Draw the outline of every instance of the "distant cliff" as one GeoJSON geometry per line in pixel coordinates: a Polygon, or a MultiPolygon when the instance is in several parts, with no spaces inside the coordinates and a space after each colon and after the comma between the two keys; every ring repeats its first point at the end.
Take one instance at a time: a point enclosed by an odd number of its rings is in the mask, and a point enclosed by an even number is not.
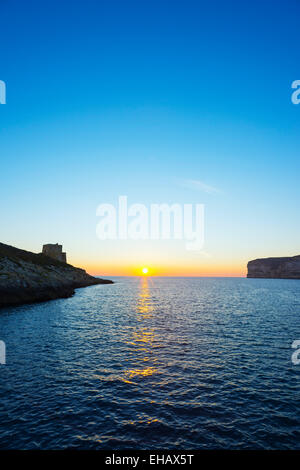
{"type": "Polygon", "coordinates": [[[290,257],[266,258],[253,260],[249,262],[247,266],[248,270],[247,278],[269,278],[292,279],[300,279],[300,255],[296,255],[298,256],[290,257]]]}
{"type": "Polygon", "coordinates": [[[58,298],[71,297],[74,293],[74,289],[91,285],[112,283],[112,281],[96,278],[86,273],[83,269],[77,268],[49,257],[43,254],[36,254],[7,245],[0,243],[0,307],[12,305],[50,300],[58,298]]]}

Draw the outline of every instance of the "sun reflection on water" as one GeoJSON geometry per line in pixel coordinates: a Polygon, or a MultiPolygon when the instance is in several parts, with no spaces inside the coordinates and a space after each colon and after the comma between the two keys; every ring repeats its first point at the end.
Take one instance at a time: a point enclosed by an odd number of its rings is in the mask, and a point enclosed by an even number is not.
{"type": "Polygon", "coordinates": [[[137,307],[137,312],[141,314],[143,319],[144,318],[149,318],[153,312],[154,311],[154,307],[151,301],[151,297],[149,287],[149,282],[150,282],[148,278],[141,278],[139,296],[137,307]]]}
{"type": "Polygon", "coordinates": [[[136,311],[137,313],[137,321],[140,323],[137,328],[132,334],[132,339],[127,343],[134,347],[134,357],[135,367],[131,367],[124,371],[125,378],[124,381],[134,383],[129,379],[136,378],[141,378],[150,376],[157,372],[157,368],[153,365],[156,361],[156,359],[153,355],[153,344],[155,340],[155,334],[154,329],[147,324],[147,322],[153,315],[155,309],[151,297],[149,286],[149,279],[145,277],[146,278],[141,278],[139,294],[136,311]]]}

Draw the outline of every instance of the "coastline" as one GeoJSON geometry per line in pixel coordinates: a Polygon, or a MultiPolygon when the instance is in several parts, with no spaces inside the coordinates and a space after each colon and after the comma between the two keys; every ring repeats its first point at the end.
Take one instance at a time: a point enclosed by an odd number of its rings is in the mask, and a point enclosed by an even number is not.
{"type": "Polygon", "coordinates": [[[249,261],[247,267],[247,278],[258,278],[281,279],[300,279],[300,255],[285,257],[276,257],[262,258],[249,261]]]}
{"type": "Polygon", "coordinates": [[[101,284],[112,284],[113,281],[94,277],[90,275],[84,270],[51,258],[43,254],[37,254],[23,250],[0,243],[0,308],[17,305],[47,301],[62,298],[67,298],[73,296],[77,288],[101,284]]]}

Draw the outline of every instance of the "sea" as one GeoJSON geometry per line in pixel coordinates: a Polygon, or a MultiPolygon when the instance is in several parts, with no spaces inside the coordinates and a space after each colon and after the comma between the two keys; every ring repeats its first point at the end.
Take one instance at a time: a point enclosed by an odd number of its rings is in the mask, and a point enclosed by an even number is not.
{"type": "Polygon", "coordinates": [[[0,449],[101,449],[105,450],[144,449],[300,449],[300,365],[292,342],[300,339],[300,280],[230,278],[118,277],[113,285],[99,285],[77,290],[73,298],[0,309],[0,339],[6,343],[6,364],[0,364],[0,449]]]}

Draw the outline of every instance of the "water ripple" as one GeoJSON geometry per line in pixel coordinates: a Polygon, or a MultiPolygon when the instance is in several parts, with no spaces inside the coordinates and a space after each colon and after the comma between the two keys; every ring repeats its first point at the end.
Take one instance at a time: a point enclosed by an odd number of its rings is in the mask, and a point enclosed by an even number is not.
{"type": "Polygon", "coordinates": [[[300,368],[291,363],[291,341],[300,338],[299,281],[251,279],[159,278],[152,279],[118,278],[114,285],[80,289],[73,298],[1,310],[0,316],[0,338],[7,343],[7,365],[0,368],[0,449],[153,449],[157,448],[180,449],[300,449],[299,413],[300,405],[300,368]]]}

